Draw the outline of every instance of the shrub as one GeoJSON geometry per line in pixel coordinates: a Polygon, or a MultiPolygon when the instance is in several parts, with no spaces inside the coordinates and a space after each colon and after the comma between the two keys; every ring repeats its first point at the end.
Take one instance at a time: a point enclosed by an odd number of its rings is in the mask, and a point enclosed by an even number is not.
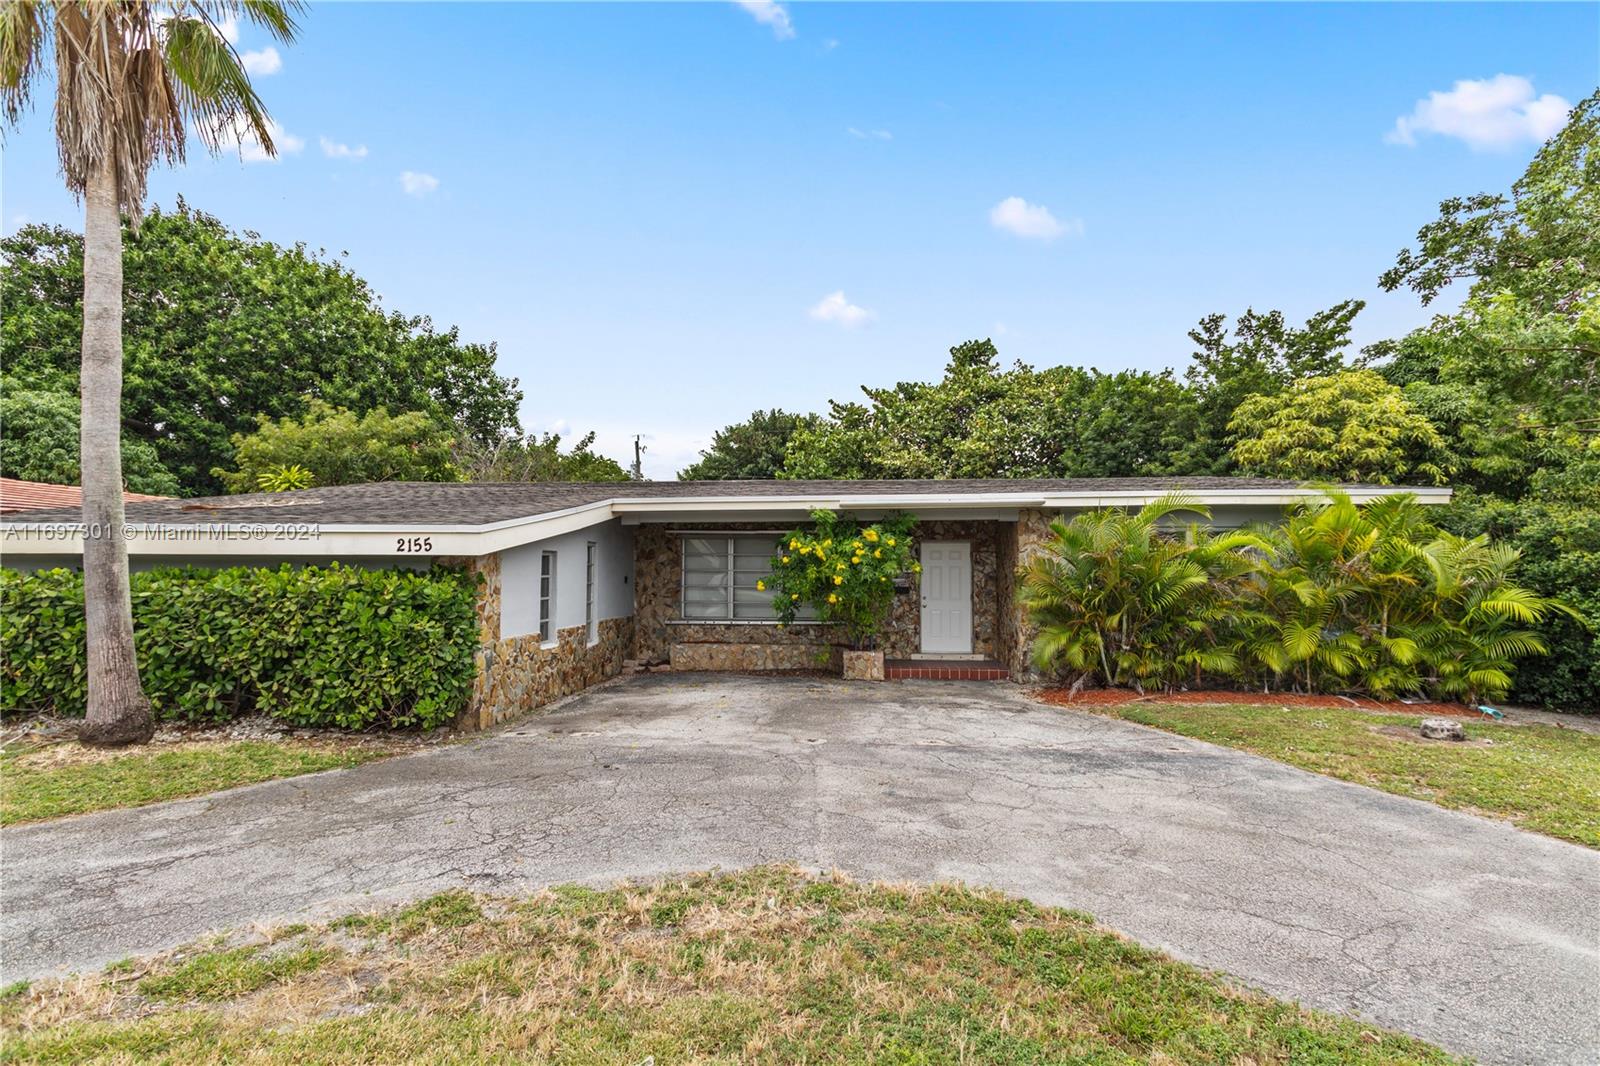
{"type": "Polygon", "coordinates": [[[1132,513],[1117,509],[1086,512],[1052,524],[1047,550],[1032,559],[1023,572],[1019,598],[1040,630],[1032,648],[1034,664],[1045,671],[1067,669],[1111,685],[1170,686],[1181,681],[1234,672],[1238,668],[1236,600],[1240,583],[1258,567],[1249,550],[1259,542],[1247,532],[1213,535],[1192,525],[1179,537],[1161,524],[1175,514],[1188,513],[1209,517],[1207,509],[1181,496],[1167,496],[1132,513]]]}
{"type": "MultiPolygon", "coordinates": [[[[450,721],[470,695],[478,636],[475,611],[476,579],[458,569],[438,568],[426,573],[344,567],[336,563],[326,567],[234,568],[221,570],[165,569],[133,574],[132,591],[136,646],[144,688],[160,718],[194,721],[222,720],[253,709],[302,726],[436,726],[450,721]]],[[[24,575],[5,569],[0,572],[0,714],[48,712],[77,717],[85,712],[86,690],[82,575],[61,569],[24,575]]]]}
{"type": "Polygon", "coordinates": [[[803,608],[812,608],[822,621],[844,624],[853,648],[870,648],[886,622],[895,594],[895,581],[902,573],[920,574],[920,565],[913,559],[911,533],[916,521],[912,515],[895,515],[864,527],[849,516],[821,510],[813,512],[813,526],[794,529],[783,537],[770,563],[772,573],[757,588],[774,590],[774,606],[782,624],[793,623],[803,608]]]}
{"type": "Polygon", "coordinates": [[[1069,670],[1116,685],[1220,681],[1309,692],[1361,692],[1384,698],[1414,693],[1471,700],[1502,697],[1512,686],[1516,660],[1547,652],[1536,626],[1556,616],[1577,616],[1567,605],[1515,584],[1511,576],[1520,554],[1512,547],[1438,531],[1412,497],[1396,495],[1359,507],[1342,493],[1332,492],[1292,511],[1282,524],[1252,533],[1209,535],[1194,529],[1179,537],[1158,523],[1173,511],[1187,509],[1181,500],[1162,500],[1133,515],[1117,510],[1091,512],[1055,524],[1045,550],[1029,564],[1019,596],[1040,631],[1033,648],[1035,664],[1046,671],[1069,670]]]}

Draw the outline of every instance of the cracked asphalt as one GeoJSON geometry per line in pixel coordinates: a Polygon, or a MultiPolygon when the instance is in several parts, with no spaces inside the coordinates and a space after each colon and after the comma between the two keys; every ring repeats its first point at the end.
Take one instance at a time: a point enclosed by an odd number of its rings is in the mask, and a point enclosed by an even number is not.
{"type": "Polygon", "coordinates": [[[649,674],[592,690],[502,732],[425,753],[138,809],[90,815],[0,831],[0,967],[7,981],[165,949],[211,929],[255,921],[315,918],[459,886],[498,892],[786,860],[882,880],[961,880],[1088,912],[1132,937],[1276,995],[1367,1018],[1493,1063],[1600,1063],[1600,853],[1136,725],[1036,704],[1008,685],[649,674]]]}

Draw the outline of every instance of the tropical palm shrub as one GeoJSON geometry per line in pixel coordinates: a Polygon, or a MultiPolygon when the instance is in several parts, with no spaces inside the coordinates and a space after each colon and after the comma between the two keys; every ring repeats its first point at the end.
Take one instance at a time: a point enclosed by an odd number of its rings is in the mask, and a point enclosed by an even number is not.
{"type": "Polygon", "coordinates": [[[1178,683],[1234,673],[1238,669],[1236,603],[1241,587],[1258,568],[1259,537],[1249,532],[1214,534],[1194,524],[1175,528],[1172,517],[1185,513],[1209,518],[1208,510],[1188,498],[1172,494],[1131,513],[1121,509],[1091,511],[1052,523],[1050,541],[1023,569],[1019,597],[1038,630],[1031,654],[1036,668],[1048,673],[1075,672],[1078,684],[1097,679],[1106,685],[1171,688],[1178,683]]]}
{"type": "Polygon", "coordinates": [[[1503,696],[1511,688],[1516,661],[1547,650],[1533,627],[1556,612],[1578,618],[1569,606],[1519,586],[1512,577],[1520,553],[1482,537],[1462,538],[1437,529],[1413,497],[1398,494],[1358,506],[1343,492],[1330,491],[1293,509],[1279,525],[1222,534],[1172,526],[1170,515],[1205,511],[1178,497],[1168,497],[1132,514],[1116,509],[1089,512],[1053,524],[1045,550],[1023,570],[1019,597],[1038,629],[1032,655],[1039,670],[1117,686],[1244,683],[1269,691],[1354,692],[1385,698],[1419,694],[1474,701],[1503,696]]]}

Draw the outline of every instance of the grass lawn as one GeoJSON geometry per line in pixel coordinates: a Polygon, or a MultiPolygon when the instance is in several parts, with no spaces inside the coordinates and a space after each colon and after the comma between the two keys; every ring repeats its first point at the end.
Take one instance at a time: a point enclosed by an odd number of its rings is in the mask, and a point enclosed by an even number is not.
{"type": "Polygon", "coordinates": [[[406,908],[206,945],[151,962],[124,962],[96,976],[0,992],[5,1062],[425,1062],[678,1063],[1044,1063],[1405,1064],[1456,1061],[1420,1041],[1243,991],[1097,928],[1087,917],[976,891],[867,886],[772,867],[605,891],[567,887],[516,901],[449,892],[406,908]]]}
{"type": "Polygon", "coordinates": [[[1421,718],[1343,709],[1285,709],[1277,706],[1175,705],[1150,702],[1087,708],[1187,736],[1257,753],[1312,771],[1453,808],[1508,819],[1519,827],[1600,849],[1600,735],[1539,725],[1464,724],[1469,742],[1424,742],[1383,732],[1398,727],[1413,734],[1421,718]]]}
{"type": "Polygon", "coordinates": [[[339,745],[260,741],[227,742],[203,741],[161,749],[111,753],[86,750],[71,742],[0,756],[0,826],[113,808],[138,806],[266,780],[355,765],[392,753],[381,748],[339,745]]]}

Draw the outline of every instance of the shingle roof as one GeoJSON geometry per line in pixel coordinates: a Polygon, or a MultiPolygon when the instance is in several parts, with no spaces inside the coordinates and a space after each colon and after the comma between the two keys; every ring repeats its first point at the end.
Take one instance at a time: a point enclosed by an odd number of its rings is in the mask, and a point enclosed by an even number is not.
{"type": "MultiPolygon", "coordinates": [[[[12,478],[0,477],[0,515],[81,507],[82,491],[80,486],[36,482],[12,478]]],[[[160,500],[166,497],[123,491],[124,502],[160,500]]]]}
{"type": "MultiPolygon", "coordinates": [[[[443,483],[393,482],[189,499],[143,500],[126,505],[129,524],[180,525],[215,523],[313,523],[322,525],[477,526],[530,517],[608,500],[743,499],[781,497],[886,497],[1014,494],[1018,496],[1093,493],[1185,491],[1195,493],[1241,491],[1294,491],[1302,484],[1291,480],[1215,477],[1060,479],[878,480],[525,483],[443,483]]],[[[36,511],[0,519],[0,523],[79,522],[78,507],[36,511]]]]}

